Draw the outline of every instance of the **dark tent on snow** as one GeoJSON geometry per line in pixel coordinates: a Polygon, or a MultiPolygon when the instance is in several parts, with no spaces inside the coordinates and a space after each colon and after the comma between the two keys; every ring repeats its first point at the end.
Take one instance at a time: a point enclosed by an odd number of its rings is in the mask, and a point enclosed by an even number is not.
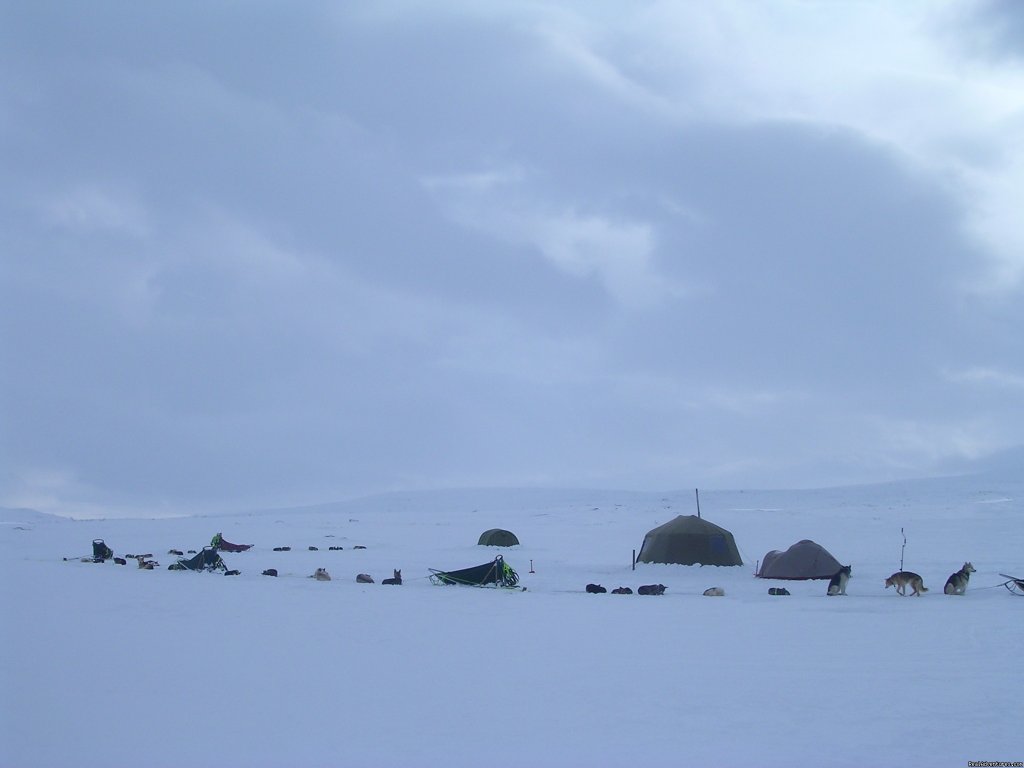
{"type": "Polygon", "coordinates": [[[838,560],[822,546],[811,540],[801,540],[784,551],[773,550],[764,556],[757,576],[761,578],[791,580],[829,579],[842,568],[838,560]]]}
{"type": "Polygon", "coordinates": [[[521,544],[515,534],[507,530],[495,528],[488,530],[481,534],[478,541],[478,545],[509,547],[521,544]]]}
{"type": "Polygon", "coordinates": [[[733,536],[731,532],[702,518],[693,515],[680,516],[647,532],[636,562],[693,565],[739,566],[743,564],[733,536]]]}

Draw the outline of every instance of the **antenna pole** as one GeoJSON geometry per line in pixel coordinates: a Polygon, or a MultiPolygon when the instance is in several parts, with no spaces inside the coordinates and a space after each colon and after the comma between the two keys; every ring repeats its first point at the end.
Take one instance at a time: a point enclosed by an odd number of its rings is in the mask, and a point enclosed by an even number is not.
{"type": "Polygon", "coordinates": [[[695,492],[697,509],[697,514],[698,518],[701,518],[700,506],[699,501],[699,489],[695,488],[695,492]]]}

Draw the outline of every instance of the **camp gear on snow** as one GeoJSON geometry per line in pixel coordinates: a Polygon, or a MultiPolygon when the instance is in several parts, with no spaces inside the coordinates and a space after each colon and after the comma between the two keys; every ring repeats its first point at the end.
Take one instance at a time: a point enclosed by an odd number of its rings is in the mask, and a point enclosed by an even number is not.
{"type": "MultiPolygon", "coordinates": [[[[219,570],[224,571],[228,570],[216,547],[208,546],[191,558],[186,559],[184,558],[179,559],[177,565],[185,569],[195,571],[215,571],[219,570]]],[[[180,570],[172,566],[171,569],[176,570],[180,570]]]]}
{"type": "Polygon", "coordinates": [[[507,530],[495,528],[486,531],[481,534],[478,541],[478,545],[508,547],[521,544],[515,534],[507,530]]]}
{"type": "Polygon", "coordinates": [[[216,549],[221,549],[228,552],[244,552],[251,548],[254,545],[248,544],[244,545],[231,543],[223,538],[221,533],[217,533],[211,540],[210,546],[216,549]]]}
{"type": "Polygon", "coordinates": [[[798,542],[784,551],[772,550],[765,555],[759,570],[755,575],[761,578],[785,580],[800,580],[829,579],[840,569],[841,563],[823,547],[813,541],[805,539],[798,542]]]}
{"type": "Polygon", "coordinates": [[[114,554],[111,548],[108,547],[102,539],[95,539],[92,543],[94,561],[101,561],[112,558],[114,554]]]}
{"type": "Polygon", "coordinates": [[[1002,584],[1012,593],[1018,595],[1024,596],[1024,579],[1013,577],[1006,574],[999,574],[1008,580],[1002,584]]]}
{"type": "Polygon", "coordinates": [[[663,564],[737,566],[743,564],[732,533],[700,517],[679,515],[672,520],[647,532],[636,562],[663,564]]]}
{"type": "Polygon", "coordinates": [[[517,585],[519,578],[517,573],[504,561],[503,557],[499,555],[491,562],[468,568],[447,572],[431,569],[430,579],[433,584],[440,584],[447,585],[456,584],[476,586],[483,586],[492,584],[496,587],[513,587],[517,585]]]}

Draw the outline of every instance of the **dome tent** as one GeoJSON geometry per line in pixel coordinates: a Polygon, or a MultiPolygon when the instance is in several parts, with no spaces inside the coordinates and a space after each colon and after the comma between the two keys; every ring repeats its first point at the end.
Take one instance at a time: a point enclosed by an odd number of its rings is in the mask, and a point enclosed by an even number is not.
{"type": "Polygon", "coordinates": [[[743,564],[732,533],[702,518],[692,515],[686,516],[680,515],[672,520],[647,532],[636,562],[692,565],[696,564],[705,565],[734,566],[743,564]]]}
{"type": "Polygon", "coordinates": [[[756,575],[761,578],[791,580],[829,579],[842,567],[838,560],[822,546],[810,540],[806,539],[798,542],[784,551],[773,550],[765,555],[759,571],[756,575]]]}
{"type": "Polygon", "coordinates": [[[514,533],[503,529],[495,528],[488,530],[481,534],[478,541],[478,545],[507,547],[521,544],[514,533]]]}

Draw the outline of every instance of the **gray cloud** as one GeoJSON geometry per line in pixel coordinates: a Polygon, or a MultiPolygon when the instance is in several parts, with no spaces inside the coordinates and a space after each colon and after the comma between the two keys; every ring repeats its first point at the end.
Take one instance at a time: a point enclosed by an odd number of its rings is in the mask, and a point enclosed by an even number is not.
{"type": "MultiPolygon", "coordinates": [[[[88,11],[58,3],[5,8],[0,26],[3,68],[0,317],[4,325],[0,502],[69,510],[87,504],[127,509],[312,502],[386,488],[494,484],[602,485],[630,487],[812,485],[924,474],[1019,444],[1022,314],[1007,216],[1015,201],[1013,141],[998,144],[983,109],[911,137],[909,116],[878,109],[882,91],[946,115],[946,95],[882,79],[897,54],[881,46],[875,74],[851,70],[843,36],[811,46],[815,22],[800,35],[753,4],[731,3],[727,14],[645,3],[625,20],[607,19],[591,6],[417,6],[214,9],[103,4],[88,11]],[[772,47],[777,30],[815,50],[842,100],[786,59],[773,65],[773,81],[743,58],[723,59],[715,38],[730,38],[752,52],[772,47]]],[[[905,19],[882,4],[862,4],[862,12],[917,31],[915,68],[941,79],[956,67],[949,29],[905,19]]],[[[988,82],[959,78],[950,93],[961,103],[987,104],[988,82]]],[[[852,47],[864,19],[846,19],[852,47]]],[[[1014,77],[995,63],[994,82],[1014,77]]]]}

